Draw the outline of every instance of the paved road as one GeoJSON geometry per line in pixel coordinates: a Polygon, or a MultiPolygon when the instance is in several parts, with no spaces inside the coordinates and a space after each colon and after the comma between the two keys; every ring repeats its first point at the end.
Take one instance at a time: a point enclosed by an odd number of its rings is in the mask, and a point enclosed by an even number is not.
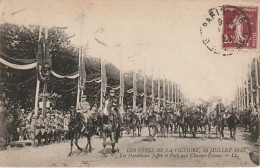
{"type": "MultiPolygon", "coordinates": [[[[70,146],[70,142],[67,142],[52,144],[42,147],[32,147],[28,146],[21,148],[10,148],[7,150],[0,152],[0,166],[255,166],[250,159],[248,153],[253,150],[259,150],[259,147],[255,146],[255,142],[250,141],[249,133],[242,132],[239,128],[237,134],[237,139],[236,141],[229,139],[229,131],[225,130],[225,138],[222,140],[216,138],[214,133],[211,134],[211,138],[207,138],[203,139],[201,135],[194,139],[189,133],[187,138],[180,138],[177,133],[167,138],[157,137],[155,141],[147,137],[148,133],[147,128],[144,128],[142,137],[132,137],[132,135],[123,134],[124,136],[116,146],[117,151],[113,156],[111,153],[111,146],[107,146],[107,148],[104,152],[102,145],[102,140],[97,137],[92,137],[92,146],[93,150],[91,153],[87,152],[80,152],[74,147],[72,156],[68,156],[70,146]]],[[[86,145],[87,140],[83,138],[79,140],[79,145],[82,147],[86,145]]]]}

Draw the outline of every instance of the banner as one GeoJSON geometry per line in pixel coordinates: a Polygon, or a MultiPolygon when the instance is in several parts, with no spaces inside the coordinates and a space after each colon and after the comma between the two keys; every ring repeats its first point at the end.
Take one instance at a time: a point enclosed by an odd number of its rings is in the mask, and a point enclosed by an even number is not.
{"type": "Polygon", "coordinates": [[[11,68],[21,70],[26,70],[35,68],[37,66],[37,62],[29,64],[23,65],[14,64],[7,61],[1,58],[0,57],[0,62],[5,65],[11,68]]]}

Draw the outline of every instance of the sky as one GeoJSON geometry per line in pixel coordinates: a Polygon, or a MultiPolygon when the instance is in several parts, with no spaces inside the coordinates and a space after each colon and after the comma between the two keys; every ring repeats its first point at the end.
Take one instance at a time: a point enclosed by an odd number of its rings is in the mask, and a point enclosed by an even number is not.
{"type": "MultiPolygon", "coordinates": [[[[0,9],[6,13],[2,17],[1,22],[9,22],[26,25],[31,24],[40,24],[43,26],[67,26],[66,32],[70,35],[77,34],[71,39],[73,43],[77,45],[81,43],[89,45],[89,55],[95,57],[102,58],[120,68],[120,58],[123,62],[122,70],[126,71],[133,70],[133,63],[136,68],[144,70],[144,64],[146,64],[145,71],[147,75],[151,75],[153,70],[155,77],[164,77],[179,84],[185,96],[192,99],[197,98],[201,98],[205,100],[217,96],[229,101],[233,100],[238,85],[241,85],[241,78],[244,78],[247,71],[247,63],[254,57],[259,55],[259,51],[231,51],[234,55],[225,57],[209,51],[203,43],[200,32],[200,28],[208,15],[209,9],[223,5],[225,1],[214,1],[206,0],[202,1],[186,0],[183,1],[179,0],[152,0],[148,1],[140,0],[121,0],[123,1],[115,0],[110,1],[100,0],[96,1],[86,0],[28,0],[24,1],[20,0],[2,0],[0,4],[0,9]],[[25,9],[17,14],[9,15],[14,12],[25,9]]],[[[208,35],[215,44],[221,50],[221,41],[220,34],[217,30],[217,22],[213,22],[209,28],[203,32],[208,35]]],[[[259,6],[256,0],[247,1],[247,6],[259,6]]],[[[245,0],[238,0],[231,4],[238,5],[245,5],[245,0]]]]}

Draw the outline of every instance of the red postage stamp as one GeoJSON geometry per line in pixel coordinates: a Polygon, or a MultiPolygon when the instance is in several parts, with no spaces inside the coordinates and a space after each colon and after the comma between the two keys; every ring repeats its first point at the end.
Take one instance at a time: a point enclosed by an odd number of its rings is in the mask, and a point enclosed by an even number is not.
{"type": "Polygon", "coordinates": [[[222,45],[223,49],[253,49],[253,50],[257,49],[258,43],[258,7],[242,7],[228,6],[224,6],[223,15],[223,36],[222,45]]]}

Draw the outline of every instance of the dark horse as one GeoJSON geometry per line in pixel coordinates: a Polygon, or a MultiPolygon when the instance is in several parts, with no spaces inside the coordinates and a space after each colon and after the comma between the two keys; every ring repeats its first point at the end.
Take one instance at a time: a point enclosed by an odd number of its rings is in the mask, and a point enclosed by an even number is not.
{"type": "Polygon", "coordinates": [[[189,122],[188,123],[191,130],[192,137],[195,138],[196,138],[197,128],[197,126],[199,126],[200,115],[199,112],[193,112],[195,113],[191,113],[188,119],[189,119],[189,122]]]}
{"type": "Polygon", "coordinates": [[[120,136],[120,127],[121,125],[120,120],[116,114],[112,112],[111,111],[108,115],[104,115],[100,116],[98,123],[99,123],[100,131],[102,133],[103,141],[104,154],[105,156],[106,141],[107,136],[109,136],[111,141],[112,151],[112,153],[114,153],[116,152],[115,148],[115,144],[119,142],[118,141],[120,136]]]}
{"type": "Polygon", "coordinates": [[[197,125],[201,128],[201,132],[203,136],[203,138],[205,138],[207,129],[207,125],[208,127],[208,133],[210,137],[210,132],[211,128],[210,123],[208,117],[205,113],[201,113],[201,116],[199,120],[197,125]]]}
{"type": "Polygon", "coordinates": [[[184,113],[181,113],[181,115],[179,116],[177,116],[177,120],[178,128],[179,136],[181,137],[183,137],[181,136],[186,137],[187,129],[187,119],[186,115],[188,114],[184,113]],[[182,128],[182,133],[181,131],[182,128]]]}
{"type": "Polygon", "coordinates": [[[235,112],[230,113],[232,114],[227,118],[227,124],[230,131],[230,138],[236,140],[235,136],[236,134],[236,129],[237,127],[240,123],[240,121],[236,115],[235,112]]]}
{"type": "Polygon", "coordinates": [[[139,137],[141,134],[141,121],[137,115],[132,112],[131,111],[128,115],[129,123],[128,121],[128,126],[131,131],[131,128],[133,132],[133,136],[134,138],[136,134],[135,132],[137,128],[138,134],[139,137]]]}
{"type": "Polygon", "coordinates": [[[97,134],[97,120],[91,117],[88,118],[87,121],[84,121],[84,119],[82,115],[80,113],[74,112],[74,114],[72,114],[70,118],[68,136],[70,137],[71,141],[71,147],[69,155],[70,157],[72,154],[73,142],[75,139],[75,145],[77,146],[78,150],[83,151],[83,150],[78,144],[78,140],[82,134],[86,136],[88,141],[86,146],[85,149],[86,151],[89,146],[89,152],[93,151],[92,150],[91,145],[91,136],[95,134],[97,134]]]}
{"type": "Polygon", "coordinates": [[[165,130],[167,134],[167,138],[168,136],[168,132],[170,125],[172,125],[171,117],[169,113],[165,111],[163,111],[160,115],[159,120],[160,121],[158,121],[161,128],[162,136],[165,137],[165,130]]]}
{"type": "Polygon", "coordinates": [[[221,138],[221,141],[224,136],[224,129],[226,125],[227,127],[227,118],[225,118],[223,113],[218,113],[220,114],[217,114],[215,119],[214,120],[213,126],[216,126],[216,138],[217,136],[217,132],[221,133],[220,134],[220,140],[221,138]]]}
{"type": "Polygon", "coordinates": [[[67,155],[71,156],[72,154],[73,142],[75,139],[75,144],[80,151],[84,151],[83,150],[80,146],[79,148],[78,141],[79,137],[80,138],[82,127],[83,129],[83,122],[82,118],[79,113],[75,112],[71,114],[69,125],[69,131],[68,133],[71,140],[71,146],[70,153],[67,155]]]}
{"type": "Polygon", "coordinates": [[[146,120],[148,128],[149,133],[150,134],[148,135],[153,137],[153,140],[155,140],[154,138],[158,131],[157,120],[156,114],[154,113],[152,113],[147,116],[147,120],[146,120]],[[151,127],[153,130],[153,136],[151,133],[151,129],[150,131],[151,127]]]}

